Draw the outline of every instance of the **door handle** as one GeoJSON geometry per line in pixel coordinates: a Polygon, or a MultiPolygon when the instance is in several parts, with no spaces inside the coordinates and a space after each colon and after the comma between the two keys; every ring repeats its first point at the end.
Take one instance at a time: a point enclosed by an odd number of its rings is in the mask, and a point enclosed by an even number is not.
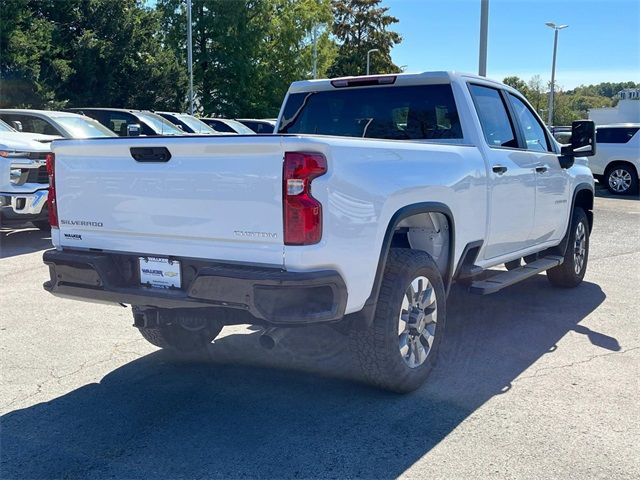
{"type": "Polygon", "coordinates": [[[166,147],[131,147],[130,152],[133,159],[139,162],[148,162],[152,163],[161,162],[167,162],[171,159],[171,155],[169,151],[166,147]]]}
{"type": "Polygon", "coordinates": [[[493,172],[499,175],[501,175],[505,173],[508,169],[507,167],[500,165],[494,165],[492,168],[493,172]]]}
{"type": "Polygon", "coordinates": [[[538,173],[544,173],[548,171],[548,166],[544,165],[539,165],[535,167],[535,171],[538,173]]]}

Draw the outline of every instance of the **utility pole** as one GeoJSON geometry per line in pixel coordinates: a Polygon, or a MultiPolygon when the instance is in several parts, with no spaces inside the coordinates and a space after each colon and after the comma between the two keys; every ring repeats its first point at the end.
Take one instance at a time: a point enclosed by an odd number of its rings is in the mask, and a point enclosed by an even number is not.
{"type": "Polygon", "coordinates": [[[489,0],[481,0],[481,12],[480,31],[479,54],[479,75],[485,77],[487,72],[487,61],[488,27],[489,5],[489,0]]]}
{"type": "Polygon", "coordinates": [[[194,102],[193,85],[193,69],[192,46],[192,0],[187,0],[187,44],[188,64],[189,86],[189,114],[193,115],[194,102]]]}
{"type": "Polygon", "coordinates": [[[568,25],[557,25],[552,22],[547,22],[545,25],[553,29],[554,29],[554,45],[553,50],[552,69],[550,91],[549,100],[548,117],[547,126],[553,126],[554,112],[555,77],[556,59],[557,52],[558,34],[559,30],[563,29],[568,27],[568,25]]]}

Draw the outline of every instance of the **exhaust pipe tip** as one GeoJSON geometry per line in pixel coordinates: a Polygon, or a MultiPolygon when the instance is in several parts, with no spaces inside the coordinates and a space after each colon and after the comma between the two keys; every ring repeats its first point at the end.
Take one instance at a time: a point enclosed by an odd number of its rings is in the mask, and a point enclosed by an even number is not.
{"type": "Polygon", "coordinates": [[[267,328],[262,334],[259,338],[259,342],[262,347],[268,350],[274,349],[279,342],[287,333],[287,329],[277,328],[267,328]]]}

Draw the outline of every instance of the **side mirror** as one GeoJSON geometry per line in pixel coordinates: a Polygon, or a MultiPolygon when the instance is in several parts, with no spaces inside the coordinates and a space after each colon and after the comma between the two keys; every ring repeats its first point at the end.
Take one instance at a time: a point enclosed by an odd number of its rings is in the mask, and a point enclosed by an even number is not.
{"type": "Polygon", "coordinates": [[[569,168],[574,164],[575,157],[580,156],[586,157],[595,155],[596,151],[596,139],[595,122],[587,120],[581,120],[572,122],[571,139],[571,144],[563,146],[561,150],[561,155],[559,158],[561,168],[569,168]]]}
{"type": "Polygon", "coordinates": [[[128,124],[127,127],[127,136],[140,136],[141,132],[141,128],[140,124],[128,124]]]}
{"type": "Polygon", "coordinates": [[[579,156],[593,156],[596,152],[596,138],[595,123],[586,119],[572,122],[571,139],[571,144],[562,148],[562,155],[579,156]]]}
{"type": "Polygon", "coordinates": [[[12,127],[19,132],[21,132],[23,131],[23,127],[21,122],[19,121],[12,121],[10,122],[12,127]]]}

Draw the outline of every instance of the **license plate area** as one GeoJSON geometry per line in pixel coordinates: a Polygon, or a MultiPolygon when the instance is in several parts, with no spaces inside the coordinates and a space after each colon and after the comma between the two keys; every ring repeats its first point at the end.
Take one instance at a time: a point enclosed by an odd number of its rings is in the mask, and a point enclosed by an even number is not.
{"type": "Polygon", "coordinates": [[[181,289],[181,266],[179,261],[161,257],[139,257],[139,262],[140,284],[155,288],[174,289],[181,289]]]}

